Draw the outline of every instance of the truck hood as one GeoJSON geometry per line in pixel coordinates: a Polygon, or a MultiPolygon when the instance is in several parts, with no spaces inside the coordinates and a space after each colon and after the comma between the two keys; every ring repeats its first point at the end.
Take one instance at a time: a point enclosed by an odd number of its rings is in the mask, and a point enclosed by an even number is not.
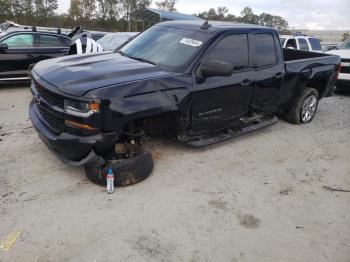
{"type": "Polygon", "coordinates": [[[55,86],[61,92],[74,96],[82,96],[88,91],[102,87],[121,84],[122,83],[165,76],[171,74],[154,65],[134,60],[116,53],[103,53],[98,54],[94,54],[76,55],[47,60],[42,61],[35,66],[33,70],[40,78],[55,86]]]}
{"type": "Polygon", "coordinates": [[[328,51],[327,53],[337,55],[341,57],[343,59],[350,59],[350,50],[330,50],[332,51],[328,51]]]}

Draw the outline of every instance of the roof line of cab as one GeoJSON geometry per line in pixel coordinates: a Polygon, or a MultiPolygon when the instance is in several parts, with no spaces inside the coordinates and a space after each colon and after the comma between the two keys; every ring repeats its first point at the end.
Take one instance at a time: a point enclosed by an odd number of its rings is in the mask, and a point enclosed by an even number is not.
{"type": "Polygon", "coordinates": [[[177,21],[173,21],[163,22],[156,25],[158,26],[163,27],[172,27],[181,29],[185,29],[195,31],[205,32],[209,33],[213,33],[229,29],[249,29],[253,30],[262,29],[268,31],[277,31],[273,28],[257,25],[240,23],[228,22],[218,21],[214,21],[208,20],[210,21],[202,20],[175,20],[177,21]],[[205,27],[201,27],[207,22],[209,24],[205,27]]]}

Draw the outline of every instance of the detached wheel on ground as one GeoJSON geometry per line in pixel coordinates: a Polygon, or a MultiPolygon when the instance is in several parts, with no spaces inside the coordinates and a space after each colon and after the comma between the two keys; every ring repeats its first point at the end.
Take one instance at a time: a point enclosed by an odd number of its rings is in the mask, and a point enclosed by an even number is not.
{"type": "Polygon", "coordinates": [[[105,164],[102,166],[85,166],[85,172],[88,178],[94,183],[102,185],[106,185],[106,176],[108,169],[112,169],[114,174],[114,184],[116,187],[120,187],[132,185],[137,183],[143,180],[148,177],[151,173],[154,166],[154,162],[152,156],[149,152],[142,152],[132,157],[125,159],[120,160],[111,158],[107,159],[105,164]]]}
{"type": "Polygon", "coordinates": [[[319,95],[316,89],[312,88],[306,88],[296,99],[289,112],[287,113],[286,118],[287,121],[294,124],[301,124],[308,123],[312,121],[314,117],[318,107],[319,97],[319,95]]]}

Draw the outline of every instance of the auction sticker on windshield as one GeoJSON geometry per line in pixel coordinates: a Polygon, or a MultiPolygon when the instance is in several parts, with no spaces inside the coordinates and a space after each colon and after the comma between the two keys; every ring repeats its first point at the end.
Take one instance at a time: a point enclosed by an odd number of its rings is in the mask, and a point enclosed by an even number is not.
{"type": "Polygon", "coordinates": [[[203,43],[200,41],[188,38],[183,38],[180,42],[180,43],[191,46],[196,47],[198,47],[203,43]]]}

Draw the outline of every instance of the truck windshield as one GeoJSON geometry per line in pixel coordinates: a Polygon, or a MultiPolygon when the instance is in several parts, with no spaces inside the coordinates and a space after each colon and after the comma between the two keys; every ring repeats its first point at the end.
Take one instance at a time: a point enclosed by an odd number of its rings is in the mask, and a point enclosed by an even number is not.
{"type": "Polygon", "coordinates": [[[123,47],[117,52],[128,57],[141,61],[148,62],[156,65],[167,71],[176,72],[183,72],[196,54],[203,46],[209,37],[210,34],[176,28],[154,26],[135,38],[123,47]]]}
{"type": "Polygon", "coordinates": [[[338,49],[343,50],[349,50],[350,48],[350,39],[346,40],[343,44],[340,45],[338,49]]]}

